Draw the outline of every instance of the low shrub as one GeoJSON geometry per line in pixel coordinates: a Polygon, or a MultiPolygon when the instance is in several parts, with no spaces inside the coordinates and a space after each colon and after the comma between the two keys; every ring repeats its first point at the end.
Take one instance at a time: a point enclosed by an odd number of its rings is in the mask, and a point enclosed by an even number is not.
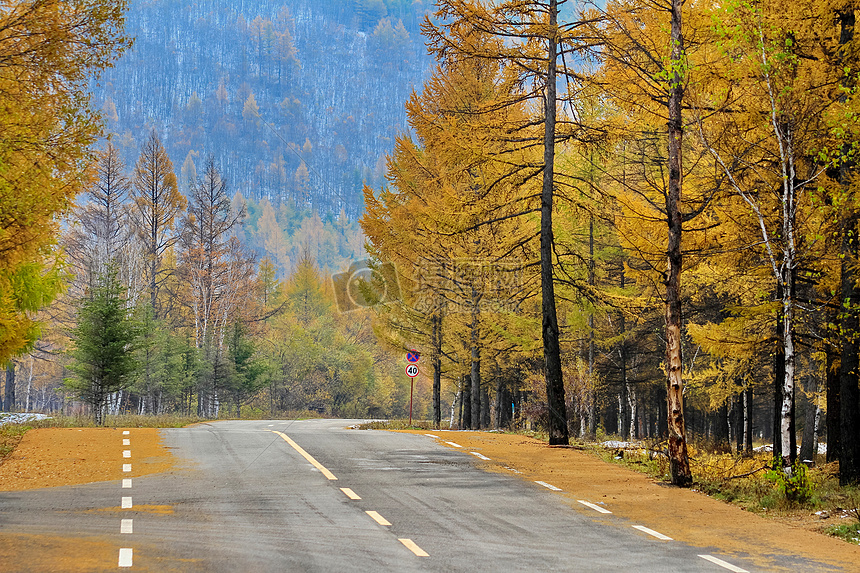
{"type": "Polygon", "coordinates": [[[781,458],[777,458],[775,467],[765,473],[765,479],[776,485],[777,490],[785,499],[790,504],[805,504],[811,500],[814,490],[814,485],[811,480],[809,475],[808,468],[798,460],[789,468],[783,468],[781,458]]]}

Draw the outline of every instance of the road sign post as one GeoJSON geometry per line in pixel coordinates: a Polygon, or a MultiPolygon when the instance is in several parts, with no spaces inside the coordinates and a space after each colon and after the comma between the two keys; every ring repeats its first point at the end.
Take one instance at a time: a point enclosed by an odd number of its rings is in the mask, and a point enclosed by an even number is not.
{"type": "Polygon", "coordinates": [[[410,377],[410,394],[409,417],[409,426],[413,425],[412,424],[413,403],[414,379],[419,373],[419,367],[415,364],[419,357],[418,353],[415,351],[411,351],[407,353],[407,360],[409,363],[405,370],[406,374],[410,377]]]}

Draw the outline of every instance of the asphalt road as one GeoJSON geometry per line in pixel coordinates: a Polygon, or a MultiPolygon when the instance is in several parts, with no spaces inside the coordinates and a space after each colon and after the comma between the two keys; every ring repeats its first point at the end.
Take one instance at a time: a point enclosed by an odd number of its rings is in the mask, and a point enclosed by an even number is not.
{"type": "MultiPolygon", "coordinates": [[[[734,556],[724,565],[705,560],[702,553],[720,558],[720,548],[695,548],[676,541],[661,540],[612,515],[602,514],[571,499],[509,473],[488,472],[477,467],[477,457],[422,435],[345,429],[350,421],[315,420],[311,421],[220,422],[162,431],[164,442],[182,460],[174,472],[135,479],[125,484],[114,482],[1,494],[2,529],[55,535],[100,536],[123,549],[107,570],[174,571],[237,572],[466,571],[470,572],[555,571],[719,572],[757,569],[734,556]],[[119,510],[119,498],[126,498],[126,509],[119,510]]],[[[132,439],[129,461],[134,462],[132,439]]]]}

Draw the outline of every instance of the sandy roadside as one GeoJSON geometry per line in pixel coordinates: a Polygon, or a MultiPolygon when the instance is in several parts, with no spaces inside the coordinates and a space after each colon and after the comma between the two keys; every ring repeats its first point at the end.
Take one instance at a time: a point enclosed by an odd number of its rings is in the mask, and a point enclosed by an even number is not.
{"type": "Polygon", "coordinates": [[[18,446],[0,465],[0,491],[14,491],[79,484],[141,476],[166,471],[173,467],[175,457],[162,445],[157,428],[136,428],[132,430],[135,460],[130,473],[122,473],[122,439],[132,437],[122,435],[124,428],[45,428],[28,431],[18,446]]]}
{"type": "MultiPolygon", "coordinates": [[[[6,492],[92,483],[146,475],[171,470],[176,458],[162,445],[157,428],[131,428],[126,436],[121,428],[46,428],[28,431],[16,449],[0,465],[0,491],[6,492]],[[122,450],[128,448],[134,451],[133,459],[123,459],[122,450]],[[132,461],[132,472],[122,472],[122,465],[132,461]],[[129,440],[129,445],[123,445],[123,440],[129,440]]],[[[0,522],[0,570],[5,573],[46,571],[76,573],[115,570],[117,561],[117,541],[115,536],[46,535],[23,533],[2,527],[0,522]]],[[[161,556],[157,547],[138,546],[135,551],[138,556],[146,555],[149,559],[137,559],[133,570],[159,572],[197,570],[187,565],[176,566],[175,561],[161,556]]],[[[117,506],[94,511],[118,511],[117,506]]]]}

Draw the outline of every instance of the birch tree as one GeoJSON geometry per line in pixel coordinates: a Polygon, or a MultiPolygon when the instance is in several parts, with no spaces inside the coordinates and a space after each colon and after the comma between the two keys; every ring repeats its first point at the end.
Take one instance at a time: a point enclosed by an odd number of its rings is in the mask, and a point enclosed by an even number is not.
{"type": "MultiPolygon", "coordinates": [[[[752,5],[740,2],[731,2],[716,11],[717,34],[726,57],[713,77],[709,78],[707,96],[695,103],[701,111],[697,124],[698,133],[756,228],[764,259],[774,281],[778,306],[777,335],[780,359],[777,364],[776,384],[781,399],[774,452],[781,452],[787,473],[796,457],[794,423],[794,403],[796,390],[798,306],[796,293],[798,269],[804,260],[809,260],[814,244],[803,240],[808,219],[813,211],[810,194],[815,191],[825,177],[826,164],[818,161],[813,152],[827,145],[821,136],[827,132],[824,122],[828,109],[837,104],[821,64],[817,63],[823,57],[821,38],[798,21],[787,22],[785,7],[779,2],[752,5]]],[[[809,11],[806,5],[799,13],[809,11]]]]}

